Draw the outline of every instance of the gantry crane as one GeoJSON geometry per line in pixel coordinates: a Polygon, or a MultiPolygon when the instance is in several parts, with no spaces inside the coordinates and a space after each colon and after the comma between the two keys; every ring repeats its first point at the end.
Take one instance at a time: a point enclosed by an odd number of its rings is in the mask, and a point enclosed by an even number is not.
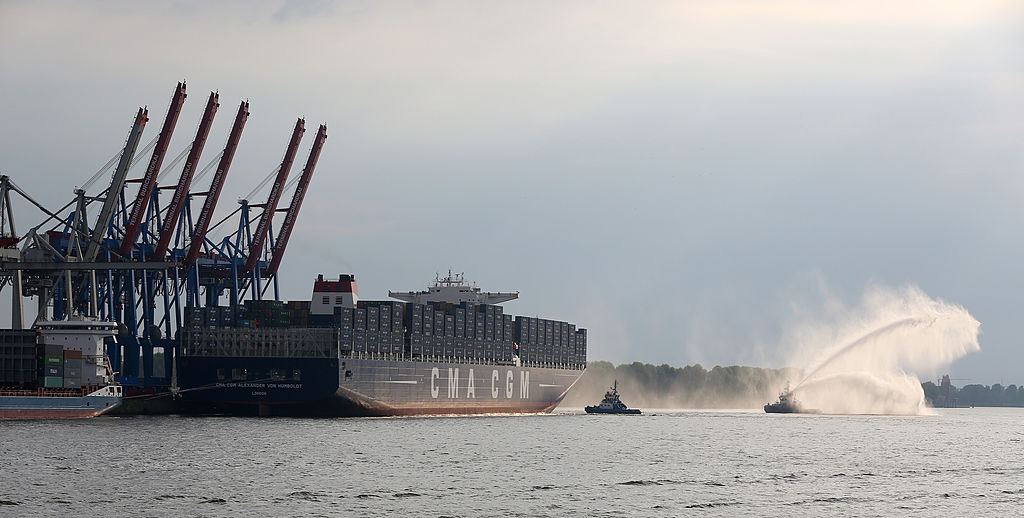
{"type": "Polygon", "coordinates": [[[110,183],[98,196],[85,192],[92,179],[74,193],[74,200],[56,211],[49,211],[15,186],[6,176],[0,176],[0,288],[13,285],[15,326],[21,325],[21,296],[38,296],[41,317],[61,319],[77,312],[120,323],[118,339],[108,341],[108,354],[121,382],[128,387],[167,387],[173,382],[165,374],[171,372],[184,306],[217,305],[224,289],[230,289],[233,305],[249,289],[253,298],[262,298],[261,279],[272,279],[277,297],[277,273],[326,137],[326,125],[321,125],[288,208],[277,209],[304,130],[304,119],[298,118],[265,204],[250,206],[245,199],[239,208],[220,223],[240,213],[238,231],[216,243],[207,237],[215,225],[215,211],[249,113],[249,102],[241,102],[209,188],[205,192],[193,191],[196,171],[219,104],[218,92],[212,92],[170,201],[161,207],[157,180],[186,96],[185,84],[178,82],[158,137],[143,149],[154,148],[141,179],[128,181],[148,118],[148,110],[140,107],[122,149],[93,179],[114,165],[110,183]],[[10,192],[21,194],[46,215],[45,220],[21,237],[16,233],[10,203],[10,192]],[[163,348],[165,376],[159,377],[154,374],[154,351],[163,348]],[[86,208],[95,202],[103,202],[94,225],[90,227],[86,208]],[[256,231],[250,231],[249,208],[262,207],[256,231]],[[271,225],[276,211],[286,212],[277,239],[271,225]],[[199,195],[205,198],[193,225],[191,201],[199,195]],[[127,182],[140,184],[131,204],[124,191],[127,182]]]}

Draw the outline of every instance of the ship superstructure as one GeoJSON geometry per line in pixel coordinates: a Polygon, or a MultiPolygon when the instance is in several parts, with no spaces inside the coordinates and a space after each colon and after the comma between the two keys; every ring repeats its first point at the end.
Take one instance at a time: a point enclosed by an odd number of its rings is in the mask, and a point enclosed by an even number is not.
{"type": "Polygon", "coordinates": [[[418,304],[424,304],[430,302],[444,302],[456,304],[467,302],[475,304],[498,304],[519,298],[519,293],[483,292],[475,283],[467,284],[463,273],[454,274],[449,270],[448,275],[442,278],[439,273],[435,277],[434,283],[427,290],[414,292],[395,292],[389,291],[388,296],[403,301],[418,304]]]}

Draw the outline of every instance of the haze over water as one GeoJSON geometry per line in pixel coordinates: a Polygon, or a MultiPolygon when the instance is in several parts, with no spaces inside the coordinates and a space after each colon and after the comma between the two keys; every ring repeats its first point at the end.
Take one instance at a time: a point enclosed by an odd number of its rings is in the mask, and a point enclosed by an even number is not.
{"type": "Polygon", "coordinates": [[[101,418],[87,421],[12,421],[0,426],[0,469],[5,474],[0,494],[0,514],[15,516],[454,516],[676,516],[688,514],[746,516],[972,515],[981,510],[990,515],[1014,515],[1024,503],[1024,469],[1018,461],[1024,434],[1019,429],[1022,409],[978,409],[937,410],[932,416],[860,416],[770,415],[759,412],[670,412],[636,417],[576,415],[317,420],[159,417],[101,418]]]}

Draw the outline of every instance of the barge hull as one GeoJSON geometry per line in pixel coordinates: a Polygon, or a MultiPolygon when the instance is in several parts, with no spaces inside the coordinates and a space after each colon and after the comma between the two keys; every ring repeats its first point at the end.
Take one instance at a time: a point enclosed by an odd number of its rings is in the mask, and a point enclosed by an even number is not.
{"type": "Polygon", "coordinates": [[[95,417],[110,411],[119,404],[119,398],[95,396],[69,397],[9,396],[0,396],[0,419],[49,419],[88,418],[95,417]]]}

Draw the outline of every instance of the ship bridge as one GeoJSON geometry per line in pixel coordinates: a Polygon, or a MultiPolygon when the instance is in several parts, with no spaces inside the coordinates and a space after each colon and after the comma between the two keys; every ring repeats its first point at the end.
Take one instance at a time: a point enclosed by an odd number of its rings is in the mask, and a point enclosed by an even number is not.
{"type": "Polygon", "coordinates": [[[410,292],[395,292],[389,291],[388,296],[402,301],[419,304],[430,302],[446,302],[456,304],[467,302],[478,304],[498,304],[519,298],[519,292],[484,292],[474,283],[470,285],[465,282],[464,273],[454,274],[449,270],[448,275],[443,278],[438,274],[435,278],[433,285],[424,291],[410,292]]]}

